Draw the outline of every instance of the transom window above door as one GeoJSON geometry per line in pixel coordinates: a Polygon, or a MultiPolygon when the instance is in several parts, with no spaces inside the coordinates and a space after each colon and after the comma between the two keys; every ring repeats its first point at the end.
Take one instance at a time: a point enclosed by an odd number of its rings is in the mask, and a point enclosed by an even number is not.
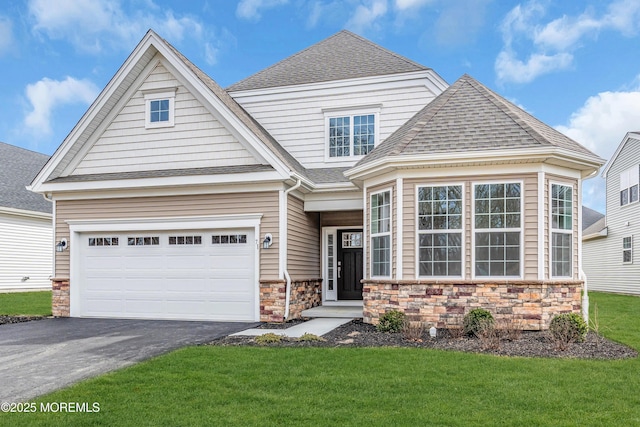
{"type": "Polygon", "coordinates": [[[326,123],[326,132],[327,158],[331,160],[345,160],[366,155],[374,148],[377,142],[378,114],[375,112],[364,112],[353,114],[349,114],[342,112],[333,112],[329,113],[325,113],[326,123]]]}

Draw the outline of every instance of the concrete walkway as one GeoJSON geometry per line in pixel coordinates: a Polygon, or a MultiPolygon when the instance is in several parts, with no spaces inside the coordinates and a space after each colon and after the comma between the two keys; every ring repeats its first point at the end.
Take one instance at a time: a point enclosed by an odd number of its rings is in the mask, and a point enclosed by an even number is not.
{"type": "Polygon", "coordinates": [[[272,333],[285,336],[291,338],[298,338],[307,333],[321,336],[346,323],[350,322],[353,318],[316,318],[285,329],[256,329],[258,328],[249,329],[232,334],[230,336],[259,336],[268,333],[272,333]]]}

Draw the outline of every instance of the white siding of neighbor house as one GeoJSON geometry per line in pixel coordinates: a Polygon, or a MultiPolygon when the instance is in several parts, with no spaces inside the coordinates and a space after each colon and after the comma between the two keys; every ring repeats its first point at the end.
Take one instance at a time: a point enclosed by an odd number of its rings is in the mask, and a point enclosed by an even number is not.
{"type": "Polygon", "coordinates": [[[105,130],[75,169],[73,175],[128,172],[164,169],[174,169],[239,165],[250,165],[259,163],[225,127],[160,63],[150,74],[139,89],[105,130]],[[144,90],[159,90],[164,88],[177,88],[175,99],[175,123],[174,127],[145,128],[145,107],[144,90]]]}
{"type": "Polygon", "coordinates": [[[636,294],[640,294],[640,201],[620,207],[620,173],[634,166],[638,167],[640,163],[640,140],[631,138],[626,143],[608,170],[606,182],[606,219],[608,231],[607,237],[583,241],[583,269],[587,275],[589,289],[601,291],[636,294]],[[623,263],[623,237],[632,237],[633,244],[632,263],[628,264],[623,263]]]}
{"type": "Polygon", "coordinates": [[[317,168],[353,165],[356,160],[349,162],[340,161],[334,162],[325,162],[326,137],[325,132],[325,109],[341,109],[357,111],[359,107],[380,107],[378,140],[377,144],[381,142],[433,99],[435,95],[419,80],[409,80],[405,83],[387,86],[381,83],[359,86],[355,85],[343,88],[339,91],[333,90],[328,93],[325,88],[310,89],[289,95],[271,96],[247,96],[231,93],[232,96],[302,164],[309,168],[317,168]]]}
{"type": "Polygon", "coordinates": [[[52,274],[53,248],[52,229],[52,218],[37,218],[10,214],[0,213],[0,290],[31,289],[51,289],[51,283],[49,279],[52,274]]]}

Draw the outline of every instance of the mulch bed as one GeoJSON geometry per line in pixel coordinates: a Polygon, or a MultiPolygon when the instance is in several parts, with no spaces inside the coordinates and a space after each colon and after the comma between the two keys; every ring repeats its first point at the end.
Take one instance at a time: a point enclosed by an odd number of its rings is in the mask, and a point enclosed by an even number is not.
{"type": "Polygon", "coordinates": [[[7,324],[19,323],[37,320],[40,320],[44,318],[43,316],[16,316],[0,315],[0,325],[7,324]]]}
{"type": "MultiPolygon", "coordinates": [[[[354,320],[324,335],[322,341],[302,341],[292,338],[285,338],[279,343],[262,344],[262,346],[291,347],[405,347],[460,351],[505,356],[563,358],[604,359],[621,359],[638,357],[637,351],[619,343],[613,342],[590,331],[584,343],[573,343],[563,350],[558,349],[548,332],[523,331],[518,337],[508,338],[504,335],[498,340],[489,341],[476,338],[450,336],[446,330],[439,330],[436,338],[430,338],[427,330],[417,339],[409,339],[402,333],[392,333],[378,332],[373,325],[363,323],[361,320],[354,320]]],[[[231,346],[259,346],[254,337],[228,336],[212,342],[208,345],[231,346]]],[[[286,334],[288,323],[280,326],[282,334],[286,334]]],[[[265,328],[276,329],[271,325],[264,325],[265,328]]]]}

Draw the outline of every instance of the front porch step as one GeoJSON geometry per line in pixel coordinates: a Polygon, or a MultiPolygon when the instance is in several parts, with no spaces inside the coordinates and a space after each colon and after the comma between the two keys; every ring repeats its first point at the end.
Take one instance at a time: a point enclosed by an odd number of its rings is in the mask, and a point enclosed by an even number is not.
{"type": "Polygon", "coordinates": [[[349,306],[339,305],[331,306],[324,305],[301,311],[302,317],[317,318],[363,318],[363,310],[362,305],[356,306],[349,306]]]}

